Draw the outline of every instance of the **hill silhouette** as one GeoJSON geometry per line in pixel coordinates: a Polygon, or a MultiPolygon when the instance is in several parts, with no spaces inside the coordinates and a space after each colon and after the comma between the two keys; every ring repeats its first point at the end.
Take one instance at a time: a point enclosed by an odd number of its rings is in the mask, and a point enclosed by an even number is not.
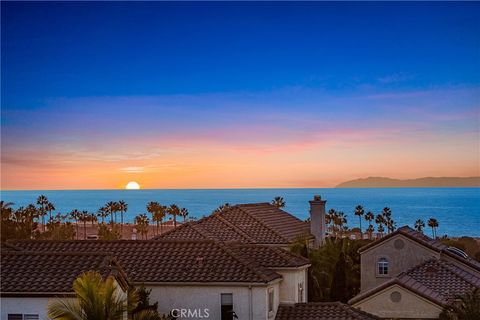
{"type": "Polygon", "coordinates": [[[347,181],[339,184],[335,188],[377,188],[400,187],[480,187],[480,177],[427,177],[412,179],[406,179],[404,180],[385,177],[367,177],[369,178],[364,178],[347,181]]]}

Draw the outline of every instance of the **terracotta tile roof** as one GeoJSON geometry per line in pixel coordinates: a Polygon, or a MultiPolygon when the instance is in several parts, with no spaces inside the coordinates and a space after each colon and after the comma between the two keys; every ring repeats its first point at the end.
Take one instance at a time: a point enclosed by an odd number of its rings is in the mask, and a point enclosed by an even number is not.
{"type": "Polygon", "coordinates": [[[360,253],[364,252],[373,247],[399,234],[400,234],[408,238],[437,252],[441,253],[457,260],[479,271],[480,271],[480,262],[477,261],[469,257],[470,258],[465,259],[446,250],[448,247],[440,241],[432,239],[424,234],[413,229],[408,226],[404,226],[389,234],[382,238],[368,244],[359,249],[360,253]]]}
{"type": "Polygon", "coordinates": [[[90,252],[78,253],[38,252],[12,251],[1,253],[1,278],[0,293],[2,296],[15,295],[44,295],[64,293],[73,293],[72,286],[73,281],[82,273],[88,271],[97,271],[105,277],[113,274],[119,281],[127,286],[126,278],[121,268],[111,254],[105,253],[94,253],[90,252]]]}
{"type": "Polygon", "coordinates": [[[197,221],[188,223],[155,238],[158,239],[187,239],[192,235],[196,238],[200,238],[213,239],[224,242],[235,242],[265,244],[272,244],[285,245],[289,243],[297,237],[302,236],[312,237],[309,231],[309,224],[304,222],[290,214],[268,203],[260,203],[256,204],[246,204],[236,205],[219,213],[213,214],[197,221]]]}
{"type": "Polygon", "coordinates": [[[228,246],[228,248],[237,254],[254,260],[261,265],[268,268],[295,268],[309,265],[310,261],[303,257],[281,248],[269,246],[265,246],[253,244],[233,244],[228,246]]]}
{"type": "Polygon", "coordinates": [[[395,278],[377,287],[358,295],[349,301],[349,303],[355,303],[362,300],[367,297],[393,285],[397,284],[409,290],[442,306],[450,303],[458,296],[469,292],[475,288],[480,288],[480,278],[455,264],[440,259],[431,259],[400,274],[395,278]]]}
{"type": "Polygon", "coordinates": [[[380,318],[345,304],[338,302],[311,302],[309,303],[298,303],[294,305],[280,305],[275,319],[278,320],[372,320],[380,319],[380,318]]]}
{"type": "Polygon", "coordinates": [[[0,252],[20,251],[21,251],[21,248],[19,248],[11,244],[5,242],[1,242],[0,245],[0,252]]]}
{"type": "Polygon", "coordinates": [[[280,275],[260,265],[253,259],[239,255],[213,240],[128,240],[106,241],[99,240],[73,241],[17,241],[13,244],[26,250],[37,251],[82,252],[90,251],[99,252],[108,252],[116,257],[130,279],[136,283],[191,282],[217,282],[240,283],[267,283],[276,279],[281,279],[280,275]]]}

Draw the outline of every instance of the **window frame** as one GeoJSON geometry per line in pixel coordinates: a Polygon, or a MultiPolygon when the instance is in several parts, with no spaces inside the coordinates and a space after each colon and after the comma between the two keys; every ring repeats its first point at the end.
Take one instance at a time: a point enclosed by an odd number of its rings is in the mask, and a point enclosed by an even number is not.
{"type": "Polygon", "coordinates": [[[377,277],[391,277],[390,274],[390,261],[389,257],[385,256],[381,256],[376,259],[375,272],[377,277]]]}
{"type": "Polygon", "coordinates": [[[275,311],[275,294],[273,286],[267,289],[267,306],[268,316],[271,317],[272,317],[275,311]]]}

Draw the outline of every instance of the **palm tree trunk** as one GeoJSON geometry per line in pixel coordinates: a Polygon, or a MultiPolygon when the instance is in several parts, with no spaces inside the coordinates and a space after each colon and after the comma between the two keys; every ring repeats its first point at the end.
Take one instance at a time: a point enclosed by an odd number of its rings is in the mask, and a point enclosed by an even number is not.
{"type": "Polygon", "coordinates": [[[360,227],[360,231],[361,239],[363,239],[362,222],[361,224],[362,218],[362,216],[359,216],[360,227]]]}
{"type": "Polygon", "coordinates": [[[86,240],[86,221],[85,220],[83,221],[84,227],[84,240],[86,240]]]}
{"type": "Polygon", "coordinates": [[[163,233],[163,217],[160,221],[160,229],[162,235],[163,233]]]}
{"type": "Polygon", "coordinates": [[[123,218],[124,212],[122,209],[121,214],[121,232],[123,238],[123,218]]]}

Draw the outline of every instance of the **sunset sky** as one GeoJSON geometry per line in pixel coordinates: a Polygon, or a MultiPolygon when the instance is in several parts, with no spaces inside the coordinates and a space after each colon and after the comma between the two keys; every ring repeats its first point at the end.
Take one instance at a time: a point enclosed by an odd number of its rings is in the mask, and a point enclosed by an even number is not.
{"type": "Polygon", "coordinates": [[[478,176],[480,160],[480,3],[378,3],[239,3],[85,2],[81,3],[37,2],[2,2],[1,139],[1,189],[116,189],[133,180],[146,188],[331,187],[346,180],[370,176],[409,178],[428,176],[478,176]]]}

